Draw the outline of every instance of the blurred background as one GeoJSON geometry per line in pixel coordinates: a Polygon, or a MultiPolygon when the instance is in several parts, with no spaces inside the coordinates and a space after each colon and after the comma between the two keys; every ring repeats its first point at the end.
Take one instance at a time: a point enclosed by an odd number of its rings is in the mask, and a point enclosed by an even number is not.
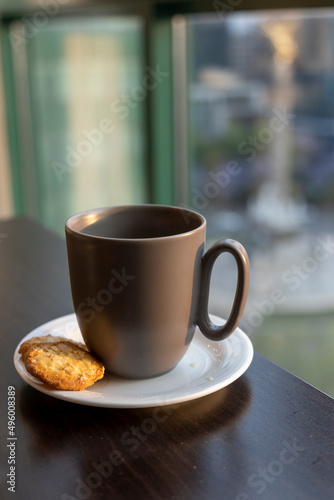
{"type": "MultiPolygon", "coordinates": [[[[0,218],[26,215],[63,237],[65,219],[78,211],[100,206],[134,203],[158,203],[185,206],[202,213],[207,219],[207,245],[221,238],[232,237],[242,242],[249,253],[251,264],[250,294],[241,326],[251,338],[256,350],[322,390],[334,396],[334,187],[334,8],[296,1],[285,8],[276,0],[273,10],[263,10],[262,2],[244,0],[164,2],[85,2],[78,0],[13,1],[2,0],[0,7],[1,63],[0,68],[0,218]]],[[[223,255],[215,264],[210,297],[210,311],[224,317],[228,316],[234,292],[236,271],[232,258],[223,255]]]]}

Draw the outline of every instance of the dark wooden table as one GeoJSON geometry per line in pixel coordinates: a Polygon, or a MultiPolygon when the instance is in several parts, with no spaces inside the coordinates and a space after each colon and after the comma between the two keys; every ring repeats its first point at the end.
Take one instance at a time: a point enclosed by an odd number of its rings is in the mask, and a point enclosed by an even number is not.
{"type": "Polygon", "coordinates": [[[20,379],[13,365],[13,353],[20,339],[36,327],[54,318],[73,312],[67,267],[65,242],[33,222],[23,219],[0,222],[0,258],[1,420],[1,499],[14,498],[22,500],[124,499],[213,500],[217,499],[236,500],[258,499],[297,500],[325,500],[334,498],[334,400],[257,354],[247,372],[229,387],[200,399],[159,409],[110,409],[82,406],[55,399],[36,391],[20,379]],[[7,395],[9,386],[15,387],[16,416],[15,441],[8,440],[7,415],[7,395]],[[8,491],[10,467],[8,459],[15,458],[15,493],[8,491]]]}

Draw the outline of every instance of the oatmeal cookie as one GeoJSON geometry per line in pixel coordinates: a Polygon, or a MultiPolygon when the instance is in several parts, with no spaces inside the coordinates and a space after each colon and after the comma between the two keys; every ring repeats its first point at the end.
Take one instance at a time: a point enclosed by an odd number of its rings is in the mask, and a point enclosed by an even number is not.
{"type": "Polygon", "coordinates": [[[25,366],[28,372],[43,382],[57,389],[80,391],[85,389],[104,377],[104,368],[103,364],[91,355],[88,351],[72,341],[62,339],[54,342],[40,342],[35,345],[31,346],[25,355],[25,366]]]}
{"type": "MultiPolygon", "coordinates": [[[[41,343],[49,343],[67,340],[63,337],[58,336],[54,336],[50,334],[49,334],[45,336],[39,336],[33,337],[22,343],[20,347],[18,353],[22,355],[22,359],[25,363],[25,359],[28,352],[31,348],[41,343]]],[[[82,343],[71,341],[72,342],[76,344],[82,348],[88,351],[87,347],[82,343]]]]}

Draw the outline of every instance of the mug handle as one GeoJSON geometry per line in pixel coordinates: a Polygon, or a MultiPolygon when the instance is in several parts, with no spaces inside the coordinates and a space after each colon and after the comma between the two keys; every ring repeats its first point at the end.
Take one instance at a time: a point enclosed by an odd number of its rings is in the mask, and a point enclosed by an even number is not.
{"type": "Polygon", "coordinates": [[[227,239],[218,241],[208,249],[202,258],[201,282],[198,309],[197,323],[202,333],[210,340],[218,341],[226,339],[236,328],[240,320],[244,310],[248,294],[250,269],[248,256],[246,251],[242,244],[235,240],[231,239],[227,239]],[[226,252],[232,254],[236,261],[238,269],[238,273],[236,291],[231,312],[227,321],[223,326],[218,326],[211,322],[208,311],[208,304],[212,269],[215,261],[219,255],[226,252]]]}

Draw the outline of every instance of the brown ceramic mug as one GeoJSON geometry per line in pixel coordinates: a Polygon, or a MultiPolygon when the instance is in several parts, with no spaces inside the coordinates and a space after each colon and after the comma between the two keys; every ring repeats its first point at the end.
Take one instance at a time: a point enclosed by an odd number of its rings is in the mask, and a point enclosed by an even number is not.
{"type": "Polygon", "coordinates": [[[206,221],[203,216],[193,211],[175,207],[155,205],[134,205],[95,209],[77,214],[68,219],[65,226],[71,286],[75,311],[80,329],[87,346],[105,365],[107,370],[116,375],[131,378],[144,378],[156,376],[169,371],[182,359],[192,339],[197,324],[204,335],[211,340],[222,340],[229,336],[236,328],[243,312],[247,297],[249,278],[249,263],[247,254],[243,246],[235,240],[220,240],[204,253],[206,221]],[[231,253],[236,260],[238,271],[238,277],[235,298],[229,318],[223,326],[214,325],[209,318],[208,303],[211,271],[216,258],[223,252],[231,253]]]}

